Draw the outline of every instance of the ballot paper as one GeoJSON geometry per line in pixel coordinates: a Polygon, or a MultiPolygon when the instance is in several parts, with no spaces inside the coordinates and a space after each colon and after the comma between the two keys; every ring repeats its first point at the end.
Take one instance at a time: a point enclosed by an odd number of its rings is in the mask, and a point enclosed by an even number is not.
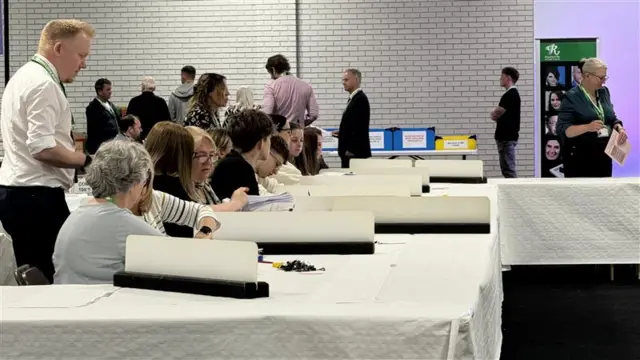
{"type": "Polygon", "coordinates": [[[285,192],[280,194],[275,195],[261,196],[257,196],[249,195],[247,205],[241,210],[246,211],[289,211],[294,207],[295,201],[294,197],[290,194],[285,192]]]}
{"type": "Polygon", "coordinates": [[[628,139],[621,146],[618,141],[620,135],[617,130],[613,130],[613,132],[605,149],[605,153],[615,161],[618,165],[623,166],[631,149],[631,145],[628,139]]]}

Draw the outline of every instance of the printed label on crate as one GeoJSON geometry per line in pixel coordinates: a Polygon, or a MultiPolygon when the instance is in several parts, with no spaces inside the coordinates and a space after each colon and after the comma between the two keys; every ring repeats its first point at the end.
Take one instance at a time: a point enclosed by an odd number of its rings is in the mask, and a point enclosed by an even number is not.
{"type": "Polygon", "coordinates": [[[468,149],[469,146],[468,139],[464,139],[460,140],[444,140],[443,143],[443,150],[457,150],[468,149]]]}
{"type": "Polygon", "coordinates": [[[70,195],[71,194],[85,194],[89,195],[93,194],[91,189],[87,184],[84,178],[79,178],[77,183],[72,186],[69,190],[70,195]]]}
{"type": "Polygon", "coordinates": [[[323,149],[337,149],[338,147],[338,138],[334,137],[330,134],[323,136],[323,149]]]}
{"type": "Polygon", "coordinates": [[[369,135],[370,143],[372,151],[373,150],[384,150],[385,148],[385,133],[381,131],[377,132],[370,132],[369,135]]]}
{"type": "Polygon", "coordinates": [[[403,130],[402,135],[402,149],[423,149],[427,147],[427,132],[423,130],[421,131],[411,131],[403,130]]]}

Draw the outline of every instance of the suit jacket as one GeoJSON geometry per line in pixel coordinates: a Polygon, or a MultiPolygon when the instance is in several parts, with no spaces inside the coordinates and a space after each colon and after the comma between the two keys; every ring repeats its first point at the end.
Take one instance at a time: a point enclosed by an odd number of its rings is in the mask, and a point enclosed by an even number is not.
{"type": "Polygon", "coordinates": [[[156,123],[163,121],[171,121],[169,110],[166,101],[162,98],[157,96],[152,92],[144,92],[139,95],[131,99],[127,108],[127,114],[131,114],[137,116],[140,120],[142,128],[141,140],[144,140],[151,129],[156,123]]]}
{"type": "Polygon", "coordinates": [[[109,111],[96,97],[86,108],[87,131],[86,150],[89,154],[94,154],[103,142],[113,139],[119,132],[119,127],[118,123],[120,119],[120,110],[114,106],[110,101],[109,104],[113,110],[113,112],[109,111]]]}
{"type": "Polygon", "coordinates": [[[370,113],[370,107],[368,99],[363,91],[358,91],[348,103],[341,120],[338,138],[339,142],[338,147],[338,152],[339,156],[344,157],[347,151],[353,154],[355,158],[366,158],[371,157],[371,149],[369,135],[370,113]]]}

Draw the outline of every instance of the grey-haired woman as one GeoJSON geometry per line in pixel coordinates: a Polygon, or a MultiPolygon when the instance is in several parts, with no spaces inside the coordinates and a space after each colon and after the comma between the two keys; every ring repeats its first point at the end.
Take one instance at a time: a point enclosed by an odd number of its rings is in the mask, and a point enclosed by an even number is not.
{"type": "Polygon", "coordinates": [[[124,260],[126,238],[130,235],[140,235],[163,236],[160,232],[132,214],[129,209],[139,202],[142,195],[152,179],[152,160],[142,144],[128,141],[115,140],[103,144],[96,153],[85,177],[87,184],[91,187],[94,199],[91,203],[81,206],[69,216],[58,234],[53,257],[55,270],[54,284],[89,284],[112,283],[114,273],[124,269],[124,260]]]}

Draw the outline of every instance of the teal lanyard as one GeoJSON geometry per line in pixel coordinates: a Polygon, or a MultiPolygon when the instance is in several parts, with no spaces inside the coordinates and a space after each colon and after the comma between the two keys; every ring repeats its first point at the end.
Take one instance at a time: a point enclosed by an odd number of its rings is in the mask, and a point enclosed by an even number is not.
{"type": "Polygon", "coordinates": [[[600,102],[598,101],[594,102],[591,97],[581,84],[580,87],[582,91],[587,98],[594,107],[596,114],[600,120],[605,121],[604,112],[603,108],[600,102]]]}
{"type": "MultiPolygon", "coordinates": [[[[66,98],[67,96],[66,89],[56,73],[52,70],[50,66],[39,57],[35,55],[29,60],[41,66],[46,70],[49,75],[60,87],[66,98]]],[[[72,123],[72,127],[74,125],[74,121],[73,114],[71,118],[72,123]]]]}

